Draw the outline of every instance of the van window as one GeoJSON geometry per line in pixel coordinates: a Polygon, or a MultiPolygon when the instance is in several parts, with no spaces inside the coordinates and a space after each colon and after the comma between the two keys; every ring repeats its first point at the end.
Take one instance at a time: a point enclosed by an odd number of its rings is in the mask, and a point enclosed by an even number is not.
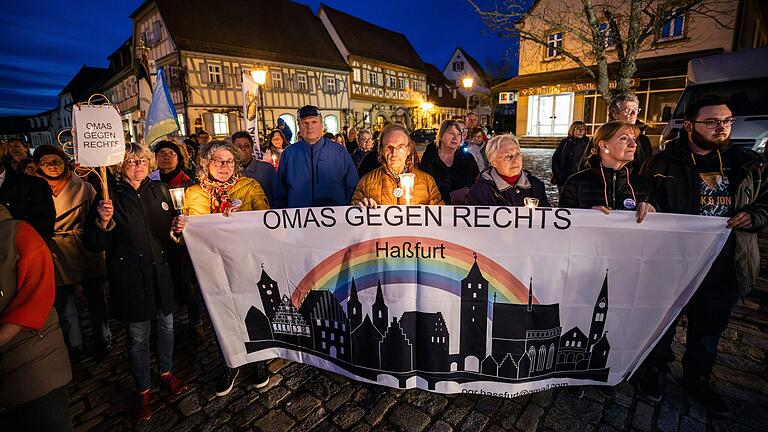
{"type": "Polygon", "coordinates": [[[768,81],[763,77],[754,79],[696,85],[691,85],[685,89],[675,110],[673,119],[682,119],[686,108],[694,101],[706,97],[714,97],[722,100],[727,103],[735,116],[768,115],[768,81]]]}

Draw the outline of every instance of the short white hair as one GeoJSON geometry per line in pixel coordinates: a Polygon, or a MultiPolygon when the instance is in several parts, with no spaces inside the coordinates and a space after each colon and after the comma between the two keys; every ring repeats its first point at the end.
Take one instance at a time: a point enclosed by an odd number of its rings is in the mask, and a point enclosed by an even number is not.
{"type": "Polygon", "coordinates": [[[497,135],[490,139],[487,144],[485,150],[487,158],[489,163],[495,159],[498,152],[504,142],[512,141],[519,149],[519,139],[513,134],[509,133],[507,134],[503,134],[497,135]]]}

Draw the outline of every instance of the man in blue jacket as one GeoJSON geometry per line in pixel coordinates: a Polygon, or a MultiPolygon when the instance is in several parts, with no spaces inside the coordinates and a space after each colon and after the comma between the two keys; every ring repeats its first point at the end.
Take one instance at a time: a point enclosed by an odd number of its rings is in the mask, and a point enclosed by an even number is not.
{"type": "Polygon", "coordinates": [[[286,148],[280,161],[274,186],[273,199],[275,208],[296,208],[300,207],[348,205],[359,178],[354,163],[344,147],[331,140],[323,138],[323,122],[321,113],[317,107],[307,105],[298,110],[299,129],[302,139],[286,148]]]}

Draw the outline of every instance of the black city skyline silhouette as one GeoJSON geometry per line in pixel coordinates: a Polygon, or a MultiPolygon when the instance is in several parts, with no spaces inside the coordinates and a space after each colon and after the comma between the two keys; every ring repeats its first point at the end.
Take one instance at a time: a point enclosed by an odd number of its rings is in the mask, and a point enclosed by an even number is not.
{"type": "Polygon", "coordinates": [[[491,304],[492,318],[488,329],[488,283],[475,260],[467,276],[460,281],[459,352],[449,353],[449,325],[441,312],[406,311],[399,317],[390,317],[380,279],[377,284],[376,298],[368,313],[363,311],[353,277],[345,310],[332,292],[325,290],[309,291],[298,308],[293,305],[288,295],[280,293],[278,285],[263,268],[257,285],[264,311],[252,305],[245,318],[249,341],[244,341],[248,353],[268,348],[282,348],[309,353],[328,361],[352,374],[375,381],[384,374],[397,379],[399,388],[405,388],[407,379],[417,376],[427,382],[429,389],[433,390],[438,382],[490,381],[516,383],[548,378],[575,378],[606,382],[610,368],[606,366],[610,348],[605,327],[608,305],[608,276],[607,272],[594,306],[588,335],[577,326],[563,333],[560,325],[559,304],[533,304],[533,279],[530,280],[527,304],[497,303],[495,293],[491,304]],[[490,353],[487,348],[490,329],[490,353]]]}

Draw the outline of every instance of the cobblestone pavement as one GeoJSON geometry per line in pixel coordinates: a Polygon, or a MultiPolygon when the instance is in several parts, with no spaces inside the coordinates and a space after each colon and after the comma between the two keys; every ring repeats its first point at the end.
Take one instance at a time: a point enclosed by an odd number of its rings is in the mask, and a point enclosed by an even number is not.
{"type": "MultiPolygon", "coordinates": [[[[673,378],[681,375],[680,362],[673,363],[673,375],[667,378],[662,403],[649,403],[640,398],[630,384],[621,384],[615,399],[607,400],[591,388],[582,399],[574,399],[562,390],[552,390],[511,399],[470,395],[445,395],[418,390],[405,391],[352,381],[338,375],[276,358],[268,365],[273,374],[268,386],[259,390],[254,388],[251,367],[242,368],[234,390],[228,396],[216,398],[211,387],[219,371],[217,347],[212,343],[195,345],[183,312],[177,318],[177,342],[174,371],[191,386],[186,394],[174,398],[161,390],[156,375],[153,385],[155,411],[150,421],[137,427],[130,422],[135,396],[125,350],[125,332],[121,324],[112,322],[116,343],[110,355],[98,365],[90,357],[74,368],[74,378],[70,389],[72,417],[76,431],[111,431],[130,430],[153,431],[387,431],[601,431],[627,430],[648,431],[768,431],[768,294],[759,292],[736,307],[730,324],[720,344],[720,352],[714,372],[716,389],[726,394],[734,414],[727,418],[715,418],[686,394],[673,378]]],[[[526,166],[547,166],[547,150],[526,151],[526,166]]],[[[680,359],[685,323],[681,320],[674,349],[680,359]]],[[[215,338],[210,323],[206,321],[205,332],[209,340],[215,338]]],[[[90,329],[84,316],[86,340],[90,340],[90,329]]],[[[539,175],[545,181],[549,175],[539,175]]]]}

